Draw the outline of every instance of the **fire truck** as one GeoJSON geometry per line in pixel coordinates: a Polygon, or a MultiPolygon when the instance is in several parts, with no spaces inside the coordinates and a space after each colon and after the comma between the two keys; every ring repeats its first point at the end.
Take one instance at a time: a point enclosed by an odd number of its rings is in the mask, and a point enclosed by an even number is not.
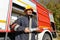
{"type": "Polygon", "coordinates": [[[53,40],[53,38],[56,38],[56,29],[54,20],[53,15],[53,13],[41,4],[36,1],[38,0],[12,0],[14,1],[10,0],[6,0],[8,1],[2,0],[0,2],[1,7],[0,5],[0,15],[1,13],[0,18],[0,39],[3,40],[9,40],[14,39],[14,36],[15,32],[12,32],[11,28],[10,30],[10,26],[13,22],[14,24],[14,21],[18,19],[20,17],[25,15],[24,12],[25,7],[27,6],[27,8],[30,7],[32,7],[34,11],[33,14],[34,12],[35,17],[38,17],[34,19],[36,19],[37,27],[41,30],[37,31],[39,32],[36,36],[37,40],[53,40]]]}

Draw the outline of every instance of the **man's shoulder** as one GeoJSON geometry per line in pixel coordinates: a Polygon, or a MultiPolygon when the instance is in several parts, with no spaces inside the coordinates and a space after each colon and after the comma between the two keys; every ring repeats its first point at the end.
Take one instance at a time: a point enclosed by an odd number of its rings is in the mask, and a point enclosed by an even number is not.
{"type": "Polygon", "coordinates": [[[18,19],[23,19],[28,18],[26,16],[22,16],[18,19]]]}

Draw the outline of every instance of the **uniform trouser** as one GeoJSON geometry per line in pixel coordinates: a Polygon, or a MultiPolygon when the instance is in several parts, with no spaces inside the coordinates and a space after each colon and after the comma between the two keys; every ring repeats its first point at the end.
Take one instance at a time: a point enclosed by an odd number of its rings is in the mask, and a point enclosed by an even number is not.
{"type": "MultiPolygon", "coordinates": [[[[15,37],[15,40],[29,40],[29,33],[17,33],[15,37]]],[[[31,40],[35,40],[35,33],[32,33],[31,40]]]]}

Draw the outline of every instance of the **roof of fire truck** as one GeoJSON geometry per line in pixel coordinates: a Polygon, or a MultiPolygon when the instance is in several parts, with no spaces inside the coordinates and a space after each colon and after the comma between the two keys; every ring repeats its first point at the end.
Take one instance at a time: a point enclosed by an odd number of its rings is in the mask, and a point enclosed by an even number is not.
{"type": "Polygon", "coordinates": [[[36,13],[36,6],[32,1],[28,0],[13,0],[13,4],[14,3],[25,8],[29,8],[29,7],[33,8],[33,9],[36,13]]]}

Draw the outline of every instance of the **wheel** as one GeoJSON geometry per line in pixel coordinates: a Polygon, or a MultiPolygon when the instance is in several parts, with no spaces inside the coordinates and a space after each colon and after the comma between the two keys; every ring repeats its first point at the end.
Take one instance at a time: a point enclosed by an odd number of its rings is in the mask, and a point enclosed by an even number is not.
{"type": "Polygon", "coordinates": [[[53,39],[54,38],[58,37],[57,36],[56,32],[52,32],[53,39]]]}
{"type": "Polygon", "coordinates": [[[47,33],[45,33],[42,40],[51,40],[51,36],[47,33]]]}

